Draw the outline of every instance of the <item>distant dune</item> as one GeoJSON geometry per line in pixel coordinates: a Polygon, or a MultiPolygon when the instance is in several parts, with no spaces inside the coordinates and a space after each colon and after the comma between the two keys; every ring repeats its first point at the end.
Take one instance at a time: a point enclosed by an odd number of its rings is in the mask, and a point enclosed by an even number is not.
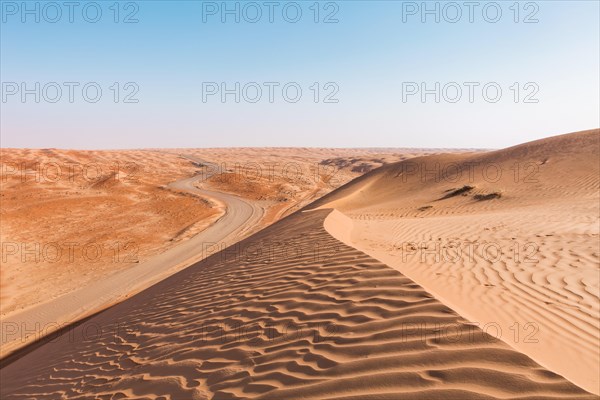
{"type": "Polygon", "coordinates": [[[598,130],[550,138],[500,151],[433,155],[409,160],[376,169],[242,241],[191,266],[123,302],[68,329],[45,343],[27,349],[0,369],[2,399],[40,398],[301,399],[597,399],[598,337],[598,159],[598,130]],[[480,255],[435,259],[436,252],[472,243],[492,243],[499,256],[480,255]],[[503,172],[496,180],[491,169],[503,172]],[[458,170],[470,172],[457,178],[458,170]],[[430,250],[422,260],[421,250],[430,250]]]}
{"type": "Polygon", "coordinates": [[[189,161],[169,154],[137,150],[125,151],[96,151],[12,149],[2,149],[0,153],[0,178],[2,186],[0,215],[2,219],[0,238],[2,245],[2,303],[0,311],[3,317],[70,292],[113,273],[127,269],[168,249],[203,230],[223,214],[221,209],[192,196],[186,196],[164,189],[168,183],[194,174],[195,169],[189,161]]]}

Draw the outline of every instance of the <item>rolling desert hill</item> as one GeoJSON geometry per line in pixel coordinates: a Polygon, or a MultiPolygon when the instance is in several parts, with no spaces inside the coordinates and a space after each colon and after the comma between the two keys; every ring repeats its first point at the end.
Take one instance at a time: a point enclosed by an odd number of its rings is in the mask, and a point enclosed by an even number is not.
{"type": "Polygon", "coordinates": [[[1,367],[2,399],[51,398],[85,398],[218,399],[598,399],[593,377],[597,364],[598,312],[598,130],[551,138],[500,151],[426,156],[378,168],[247,238],[179,272],[132,297],[29,348],[1,367]],[[494,243],[494,259],[486,253],[437,260],[435,251],[474,242],[494,243]],[[492,163],[504,173],[498,178],[479,174],[492,163]],[[472,168],[473,174],[457,178],[449,173],[456,168],[472,168]],[[531,242],[538,246],[536,252],[521,247],[531,242]],[[427,167],[425,177],[414,171],[422,165],[427,167]],[[421,257],[422,246],[432,246],[433,250],[421,257]],[[525,166],[537,165],[533,179],[525,166]],[[515,329],[504,328],[510,320],[515,329]],[[519,250],[507,249],[516,242],[519,250]]]}
{"type": "Polygon", "coordinates": [[[599,130],[593,130],[553,137],[497,151],[420,157],[383,167],[361,177],[316,202],[318,208],[336,208],[326,226],[331,234],[403,273],[469,320],[486,326],[510,345],[547,367],[597,395],[600,391],[600,306],[599,229],[600,205],[599,130]]]}

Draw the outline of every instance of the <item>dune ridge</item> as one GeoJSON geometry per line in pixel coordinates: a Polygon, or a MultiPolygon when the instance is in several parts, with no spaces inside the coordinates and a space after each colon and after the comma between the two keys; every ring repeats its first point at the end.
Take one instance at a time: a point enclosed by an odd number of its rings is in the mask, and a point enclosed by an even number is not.
{"type": "Polygon", "coordinates": [[[242,399],[408,399],[577,398],[596,398],[471,324],[399,272],[330,236],[323,226],[330,209],[296,213],[249,238],[186,269],[106,311],[1,369],[2,398],[84,398],[94,392],[94,398],[242,399]],[[86,340],[83,335],[94,326],[103,332],[86,340]]]}

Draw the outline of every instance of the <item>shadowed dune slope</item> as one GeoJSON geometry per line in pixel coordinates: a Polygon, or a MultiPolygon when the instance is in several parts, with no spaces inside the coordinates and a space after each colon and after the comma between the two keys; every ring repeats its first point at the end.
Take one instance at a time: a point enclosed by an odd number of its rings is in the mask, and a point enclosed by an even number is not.
{"type": "Polygon", "coordinates": [[[1,369],[1,399],[54,398],[93,398],[246,399],[486,399],[596,398],[473,326],[399,272],[332,238],[322,226],[330,210],[321,210],[294,214],[234,246],[190,267],[97,316],[1,369]]]}

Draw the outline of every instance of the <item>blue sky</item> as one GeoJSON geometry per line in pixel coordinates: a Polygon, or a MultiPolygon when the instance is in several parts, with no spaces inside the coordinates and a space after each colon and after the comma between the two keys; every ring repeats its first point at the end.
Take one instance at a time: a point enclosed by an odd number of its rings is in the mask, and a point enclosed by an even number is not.
{"type": "Polygon", "coordinates": [[[346,147],[503,147],[538,138],[599,126],[600,14],[598,1],[477,2],[470,20],[465,2],[428,2],[425,7],[439,10],[439,23],[435,14],[422,14],[424,3],[395,1],[273,2],[273,23],[266,2],[227,2],[225,7],[239,10],[239,24],[233,14],[223,14],[224,2],[180,1],[156,1],[118,2],[118,16],[114,1],[78,2],[70,22],[68,8],[56,1],[59,10],[48,2],[26,2],[31,14],[24,13],[22,2],[2,1],[0,72],[2,84],[1,137],[3,147],[120,148],[269,146],[346,147]],[[234,91],[239,81],[239,103],[233,93],[221,98],[221,86],[234,91]],[[435,90],[439,81],[438,103],[434,92],[421,98],[421,89],[435,90]],[[92,82],[92,95],[85,99],[81,87],[92,82]],[[38,104],[33,93],[21,98],[23,87],[41,95],[38,104]],[[66,82],[73,82],[73,102],[69,101],[66,82]],[[96,86],[103,91],[97,102],[92,102],[96,86]],[[472,103],[465,82],[472,84],[472,103]],[[256,103],[256,85],[263,93],[256,103]],[[303,92],[294,103],[296,87],[303,92]],[[211,95],[206,90],[217,87],[218,93],[211,95]],[[56,84],[63,91],[57,101],[56,84]],[[269,86],[273,91],[273,102],[269,102],[269,86]],[[463,96],[456,101],[457,87],[463,96]]]}

